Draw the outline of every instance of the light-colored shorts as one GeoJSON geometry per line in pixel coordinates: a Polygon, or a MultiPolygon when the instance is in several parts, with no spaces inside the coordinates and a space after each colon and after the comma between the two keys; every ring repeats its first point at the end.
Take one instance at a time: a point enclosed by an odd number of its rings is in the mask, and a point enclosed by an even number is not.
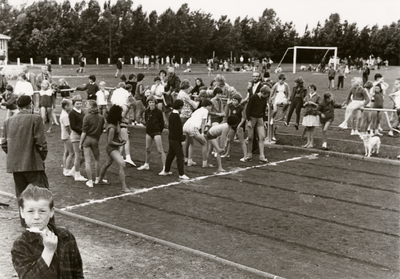
{"type": "Polygon", "coordinates": [[[80,135],[74,131],[72,130],[71,129],[70,139],[72,143],[77,142],[79,142],[81,137],[81,135],[80,135]]]}
{"type": "Polygon", "coordinates": [[[187,122],[186,122],[184,126],[183,127],[183,132],[189,136],[192,137],[197,136],[195,135],[200,135],[199,128],[194,125],[187,122]]]}

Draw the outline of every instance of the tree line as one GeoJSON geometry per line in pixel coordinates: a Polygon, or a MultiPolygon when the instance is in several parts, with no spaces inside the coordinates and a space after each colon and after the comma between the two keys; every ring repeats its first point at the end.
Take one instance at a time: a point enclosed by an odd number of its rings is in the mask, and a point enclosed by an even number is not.
{"type": "MultiPolygon", "coordinates": [[[[36,61],[43,61],[45,57],[57,61],[60,56],[66,64],[73,57],[85,56],[88,63],[94,63],[97,57],[101,63],[107,63],[109,56],[114,64],[118,57],[126,57],[158,55],[162,57],[175,55],[179,62],[182,57],[186,62],[190,57],[195,62],[204,62],[215,54],[219,58],[226,59],[232,56],[238,59],[242,54],[245,58],[254,57],[258,58],[269,57],[275,61],[279,61],[288,47],[297,45],[308,46],[337,46],[339,57],[366,58],[371,54],[384,60],[388,60],[391,65],[400,65],[400,20],[389,25],[358,28],[357,23],[341,22],[339,14],[334,14],[311,30],[306,27],[305,33],[301,36],[297,33],[293,22],[282,22],[273,9],[266,8],[258,19],[246,17],[242,18],[238,17],[233,22],[226,16],[222,16],[217,20],[213,19],[212,14],[199,10],[190,10],[188,4],[183,4],[176,12],[168,9],[159,15],[154,11],[147,14],[140,5],[135,8],[132,0],[118,0],[114,5],[107,1],[102,7],[96,0],[82,1],[73,5],[67,0],[60,4],[52,0],[41,0],[19,8],[11,6],[8,0],[0,0],[0,33],[11,37],[9,44],[9,57],[12,62],[19,58],[27,63],[31,57],[36,61]]],[[[302,50],[298,57],[298,62],[318,63],[324,55],[325,51],[313,50],[302,50]]],[[[290,53],[286,58],[288,63],[292,58],[290,53]]]]}

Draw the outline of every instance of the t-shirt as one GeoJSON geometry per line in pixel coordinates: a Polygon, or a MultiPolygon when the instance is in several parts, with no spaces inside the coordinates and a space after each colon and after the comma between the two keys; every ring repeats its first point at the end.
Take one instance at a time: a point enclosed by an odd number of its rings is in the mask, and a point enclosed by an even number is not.
{"type": "Polygon", "coordinates": [[[130,93],[126,90],[122,88],[117,88],[113,93],[111,98],[111,102],[113,105],[126,106],[128,105],[128,99],[130,95],[130,93]]]}
{"type": "Polygon", "coordinates": [[[109,94],[109,93],[106,89],[104,92],[100,90],[96,94],[96,101],[98,106],[103,105],[107,105],[107,101],[109,94]]]}
{"type": "Polygon", "coordinates": [[[67,127],[71,126],[70,125],[68,114],[65,110],[62,110],[61,114],[60,115],[60,120],[59,118],[61,129],[61,140],[65,140],[69,139],[69,134],[67,130],[67,127]]]}
{"type": "Polygon", "coordinates": [[[205,108],[203,106],[192,113],[191,117],[189,118],[185,124],[188,123],[187,125],[192,125],[200,130],[203,119],[207,119],[209,111],[205,108]]]}
{"type": "Polygon", "coordinates": [[[389,95],[393,98],[396,108],[400,108],[400,90],[391,94],[389,95]]]}
{"type": "Polygon", "coordinates": [[[236,115],[234,116],[238,117],[239,121],[241,121],[243,115],[242,115],[244,108],[244,106],[242,105],[235,106],[235,105],[231,103],[230,105],[229,103],[229,109],[231,113],[231,115],[236,115]]]}

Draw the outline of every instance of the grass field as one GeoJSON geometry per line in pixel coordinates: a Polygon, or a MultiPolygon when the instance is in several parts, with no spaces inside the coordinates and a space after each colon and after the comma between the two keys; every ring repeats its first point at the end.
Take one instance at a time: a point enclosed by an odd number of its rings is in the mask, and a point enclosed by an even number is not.
{"type": "MultiPolygon", "coordinates": [[[[59,128],[55,127],[54,132],[46,135],[50,151],[45,165],[51,188],[54,194],[57,208],[122,228],[138,232],[285,278],[399,278],[400,210],[399,165],[379,162],[334,156],[316,149],[310,150],[266,147],[266,156],[273,163],[260,165],[255,162],[242,163],[237,160],[242,156],[236,147],[230,157],[223,160],[223,167],[229,171],[224,175],[215,175],[215,168],[187,167],[184,172],[193,179],[185,183],[177,181],[177,171],[173,163],[174,175],[169,177],[156,176],[162,166],[158,155],[154,155],[150,164],[150,171],[139,171],[131,167],[127,168],[127,186],[142,189],[136,193],[124,194],[118,181],[118,168],[113,164],[106,176],[113,184],[91,188],[62,175],[61,161],[63,148],[59,139],[59,128]]],[[[83,256],[87,278],[261,278],[252,273],[208,261],[180,251],[175,251],[90,223],[57,214],[58,223],[68,227],[76,234],[83,256]]],[[[133,160],[139,165],[144,162],[144,129],[130,127],[133,160]]],[[[300,132],[291,127],[278,126],[278,140],[289,145],[301,146],[300,132]]],[[[360,142],[343,132],[334,130],[331,135],[336,137],[338,147],[361,153],[360,142]]],[[[114,67],[105,66],[95,67],[87,66],[87,74],[94,74],[111,86],[116,85],[114,67]]],[[[243,93],[252,73],[224,73],[228,82],[243,93]]],[[[73,76],[76,68],[54,69],[53,75],[64,76],[73,87],[87,82],[86,78],[73,76]]],[[[14,193],[12,176],[5,173],[5,153],[0,153],[0,170],[3,175],[0,191],[14,193]]],[[[17,230],[16,207],[11,208],[13,218],[4,224],[14,226],[3,239],[2,249],[8,251],[17,230]]],[[[301,73],[307,84],[314,81],[322,95],[327,77],[310,73],[301,73]]],[[[183,74],[178,70],[181,79],[201,77],[208,83],[213,77],[207,77],[206,68],[193,67],[193,73],[183,74]]],[[[398,140],[382,136],[382,141],[394,157],[398,153],[398,140]]],[[[397,68],[392,68],[383,74],[390,85],[399,72],[397,68]]],[[[12,278],[12,268],[9,260],[0,267],[1,272],[7,271],[2,278],[12,278]]],[[[333,92],[340,103],[345,98],[349,85],[349,77],[345,82],[346,90],[333,92]]],[[[149,84],[156,71],[149,71],[145,83],[149,84]]],[[[194,160],[200,162],[199,146],[196,147],[194,160]]],[[[343,118],[343,110],[339,110],[335,125],[343,118]]],[[[167,136],[165,131],[163,135],[165,150],[167,146],[167,136]]],[[[100,144],[104,149],[106,139],[103,135],[100,144]]],[[[289,84],[295,77],[287,72],[289,84]]],[[[0,212],[7,217],[7,208],[0,212]]],[[[106,157],[102,152],[101,161],[106,157]]]]}

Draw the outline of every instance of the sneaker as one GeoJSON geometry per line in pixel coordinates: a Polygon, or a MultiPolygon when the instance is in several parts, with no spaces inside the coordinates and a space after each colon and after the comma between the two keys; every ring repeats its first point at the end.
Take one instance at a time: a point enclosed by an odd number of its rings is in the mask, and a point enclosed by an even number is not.
{"type": "Polygon", "coordinates": [[[355,130],[351,130],[350,136],[351,135],[356,135],[355,132],[355,130]]]}
{"type": "Polygon", "coordinates": [[[145,164],[137,168],[137,170],[149,170],[149,165],[147,164],[145,164]]]}
{"type": "Polygon", "coordinates": [[[206,168],[210,168],[214,167],[212,164],[208,163],[206,164],[208,165],[204,165],[201,167],[206,168]]]}
{"type": "Polygon", "coordinates": [[[375,135],[382,136],[384,135],[378,131],[380,130],[378,129],[376,130],[375,131],[375,135]]]}
{"type": "Polygon", "coordinates": [[[239,160],[242,162],[246,162],[247,157],[244,157],[239,160]]]}
{"type": "Polygon", "coordinates": [[[72,171],[70,170],[63,170],[63,175],[67,177],[69,177],[73,176],[70,172],[72,171]]]}
{"type": "Polygon", "coordinates": [[[354,135],[360,135],[359,131],[357,130],[355,130],[354,133],[354,135]]]}
{"type": "Polygon", "coordinates": [[[104,179],[100,180],[102,181],[96,180],[94,184],[97,185],[107,185],[111,184],[108,180],[104,179]]]}
{"type": "Polygon", "coordinates": [[[76,181],[84,182],[88,180],[89,179],[87,179],[81,175],[79,174],[80,175],[75,175],[74,181],[75,180],[76,181]]]}
{"type": "Polygon", "coordinates": [[[221,155],[221,158],[229,158],[230,156],[230,154],[225,154],[221,155]]]}
{"type": "Polygon", "coordinates": [[[322,145],[323,150],[324,149],[327,148],[327,143],[325,141],[322,145]]]}
{"type": "Polygon", "coordinates": [[[347,129],[348,127],[347,128],[347,123],[341,123],[338,127],[342,129],[347,129]]]}
{"type": "Polygon", "coordinates": [[[394,130],[390,130],[388,134],[388,136],[394,137],[392,136],[394,136],[393,131],[394,130]]]}
{"type": "Polygon", "coordinates": [[[190,179],[187,175],[183,174],[184,175],[180,175],[179,178],[180,179],[185,180],[189,180],[190,179]]]}
{"type": "Polygon", "coordinates": [[[244,162],[248,162],[252,161],[252,158],[250,157],[245,157],[244,160],[244,162]]]}
{"type": "Polygon", "coordinates": [[[131,166],[136,167],[136,164],[130,159],[125,159],[124,162],[131,165],[131,166]]]}
{"type": "Polygon", "coordinates": [[[259,163],[268,163],[269,161],[265,158],[259,158],[259,163]]]}
{"type": "Polygon", "coordinates": [[[172,172],[165,172],[164,170],[162,171],[157,175],[164,176],[172,175],[172,172]]]}
{"type": "Polygon", "coordinates": [[[276,138],[274,137],[273,136],[271,140],[273,141],[276,141],[276,138]]]}
{"type": "Polygon", "coordinates": [[[189,162],[189,160],[187,164],[189,166],[195,166],[198,164],[196,162],[192,161],[189,162]]]}
{"type": "Polygon", "coordinates": [[[87,186],[91,188],[93,187],[93,181],[92,180],[88,180],[86,183],[86,187],[87,186]]]}
{"type": "Polygon", "coordinates": [[[72,168],[71,171],[70,169],[66,176],[74,177],[75,176],[75,172],[72,168]]]}

